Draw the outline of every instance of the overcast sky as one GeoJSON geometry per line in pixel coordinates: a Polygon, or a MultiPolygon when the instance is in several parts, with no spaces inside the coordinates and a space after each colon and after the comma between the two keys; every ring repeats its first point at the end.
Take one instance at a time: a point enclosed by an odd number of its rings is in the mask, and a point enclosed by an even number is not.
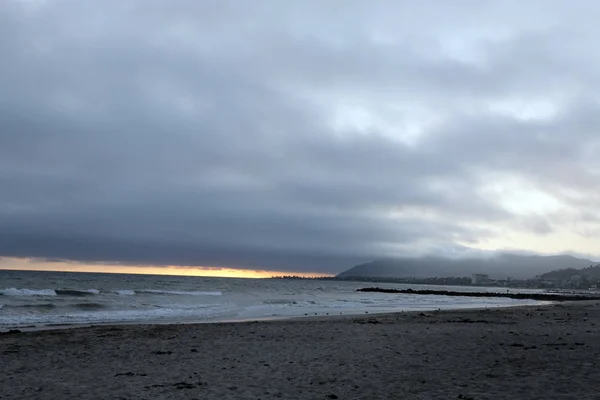
{"type": "Polygon", "coordinates": [[[544,253],[572,252],[600,257],[600,54],[597,50],[599,1],[362,1],[342,0],[287,1],[5,0],[0,7],[0,256],[50,258],[135,264],[220,266],[334,273],[377,256],[417,254],[462,254],[482,250],[522,250],[544,253]]]}

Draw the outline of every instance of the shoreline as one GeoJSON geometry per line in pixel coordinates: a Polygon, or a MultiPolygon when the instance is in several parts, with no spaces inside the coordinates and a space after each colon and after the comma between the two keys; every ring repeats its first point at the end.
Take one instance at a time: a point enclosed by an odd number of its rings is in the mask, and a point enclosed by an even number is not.
{"type": "Polygon", "coordinates": [[[52,324],[40,326],[20,326],[0,328],[0,335],[9,334],[12,330],[12,334],[49,331],[58,331],[76,329],[81,329],[98,327],[141,326],[171,326],[206,324],[227,324],[280,321],[297,320],[313,320],[360,317],[363,316],[392,316],[398,314],[445,312],[465,311],[474,310],[502,309],[532,307],[554,304],[554,301],[531,300],[536,302],[536,304],[528,304],[516,305],[512,304],[504,305],[500,304],[491,306],[458,307],[454,308],[439,308],[435,309],[427,308],[416,310],[393,310],[366,312],[359,311],[336,314],[333,313],[309,315],[277,316],[254,317],[234,319],[230,318],[198,320],[199,319],[148,320],[132,321],[87,323],[59,324],[52,324]]]}
{"type": "Polygon", "coordinates": [[[482,309],[315,317],[256,322],[161,325],[117,325],[0,335],[0,353],[3,369],[0,379],[0,399],[49,399],[66,397],[86,400],[97,399],[329,399],[456,398],[469,399],[596,399],[600,397],[600,343],[597,339],[597,328],[600,324],[600,301],[482,309]]]}

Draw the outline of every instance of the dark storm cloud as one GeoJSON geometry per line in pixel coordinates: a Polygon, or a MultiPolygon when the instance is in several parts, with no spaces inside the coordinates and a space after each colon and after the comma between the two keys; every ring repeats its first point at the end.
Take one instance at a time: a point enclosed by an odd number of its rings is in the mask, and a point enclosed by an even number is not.
{"type": "Polygon", "coordinates": [[[356,261],[399,252],[462,251],[464,245],[495,236],[489,224],[546,236],[571,217],[590,222],[598,183],[596,159],[588,153],[598,145],[597,58],[592,51],[593,1],[566,8],[562,2],[491,3],[466,1],[428,7],[410,2],[306,2],[215,2],[108,1],[95,3],[71,1],[14,1],[0,4],[0,228],[0,255],[62,258],[85,261],[117,261],[131,263],[260,267],[283,270],[336,271],[356,261]],[[581,214],[518,215],[482,193],[492,174],[516,176],[578,208],[581,214]],[[541,113],[547,102],[554,107],[550,117],[517,118],[519,112],[541,113]],[[420,134],[412,142],[403,139],[409,125],[419,124],[420,134]],[[352,118],[365,111],[370,121],[365,129],[352,118]],[[577,191],[581,196],[566,195],[565,189],[577,191]]]}

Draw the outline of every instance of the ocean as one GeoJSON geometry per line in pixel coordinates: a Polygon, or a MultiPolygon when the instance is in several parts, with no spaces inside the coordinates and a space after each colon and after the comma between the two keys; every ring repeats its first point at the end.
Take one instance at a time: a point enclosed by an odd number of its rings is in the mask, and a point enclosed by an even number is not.
{"type": "MultiPolygon", "coordinates": [[[[376,286],[371,283],[342,281],[310,280],[213,278],[202,277],[25,271],[0,270],[0,329],[27,328],[41,329],[45,327],[115,323],[171,323],[237,321],[310,316],[342,315],[387,312],[508,306],[538,304],[534,301],[503,298],[475,298],[428,295],[413,295],[355,292],[358,288],[376,286]]],[[[432,288],[449,290],[506,291],[502,288],[445,287],[436,286],[432,288]]],[[[424,289],[433,287],[425,285],[378,284],[379,287],[424,289]]]]}

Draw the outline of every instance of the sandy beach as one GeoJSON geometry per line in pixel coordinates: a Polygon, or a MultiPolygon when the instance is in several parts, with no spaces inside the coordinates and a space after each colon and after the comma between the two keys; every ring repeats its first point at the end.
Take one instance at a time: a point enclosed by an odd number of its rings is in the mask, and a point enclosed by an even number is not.
{"type": "Polygon", "coordinates": [[[0,335],[0,399],[346,399],[600,399],[600,302],[579,302],[520,308],[373,315],[286,320],[282,321],[182,325],[109,326],[0,335]]]}

